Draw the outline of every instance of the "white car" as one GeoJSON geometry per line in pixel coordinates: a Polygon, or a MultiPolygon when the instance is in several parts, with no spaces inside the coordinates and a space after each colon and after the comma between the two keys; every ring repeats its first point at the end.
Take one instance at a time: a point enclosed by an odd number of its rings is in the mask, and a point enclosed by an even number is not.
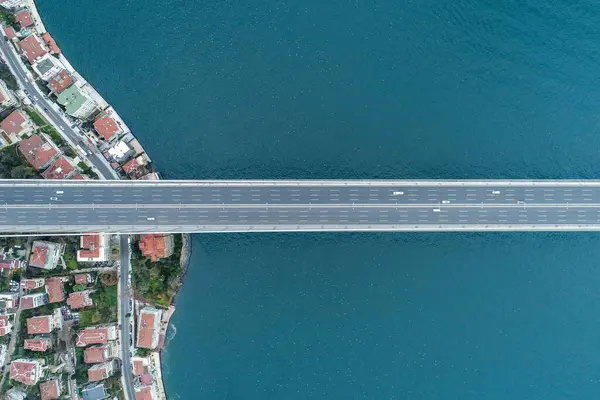
{"type": "Polygon", "coordinates": [[[55,192],[57,193],[55,194],[62,194],[65,192],[60,190],[55,192]]]}
{"type": "Polygon", "coordinates": [[[147,217],[147,220],[149,221],[153,221],[156,219],[153,217],[147,217]]]}
{"type": "Polygon", "coordinates": [[[395,196],[398,195],[402,195],[405,193],[402,191],[395,191],[391,194],[395,196]]]}
{"type": "Polygon", "coordinates": [[[59,199],[56,197],[50,197],[50,200],[52,201],[56,201],[59,199]]]}
{"type": "Polygon", "coordinates": [[[441,209],[440,208],[437,208],[433,209],[433,212],[441,212],[441,209]]]}
{"type": "Polygon", "coordinates": [[[448,200],[444,200],[443,199],[442,204],[450,204],[450,201],[448,200]]]}
{"type": "Polygon", "coordinates": [[[492,194],[496,195],[501,193],[499,192],[501,191],[495,190],[491,192],[493,193],[492,194]]]}

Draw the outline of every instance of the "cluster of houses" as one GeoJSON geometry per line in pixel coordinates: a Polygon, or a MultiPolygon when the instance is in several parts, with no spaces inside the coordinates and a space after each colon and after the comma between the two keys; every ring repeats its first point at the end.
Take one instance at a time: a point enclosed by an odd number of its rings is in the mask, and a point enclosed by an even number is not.
{"type": "MultiPolygon", "coordinates": [[[[20,28],[17,32],[12,26],[3,26],[4,36],[14,45],[15,49],[30,66],[47,91],[47,96],[61,106],[63,114],[73,123],[72,127],[81,133],[83,139],[99,148],[113,169],[132,179],[159,180],[158,174],[152,171],[149,158],[141,145],[117,113],[72,67],[64,57],[56,43],[49,33],[35,31],[38,29],[28,9],[18,0],[0,0],[0,5],[15,10],[15,20],[20,28]],[[84,127],[83,121],[91,122],[90,129],[84,127]]],[[[72,160],[60,151],[49,136],[39,130],[34,121],[30,119],[27,112],[17,109],[0,122],[0,148],[18,143],[20,152],[35,169],[39,170],[46,179],[87,179],[77,167],[80,160],[72,160]]],[[[30,103],[32,94],[21,93],[17,96],[9,90],[5,83],[0,80],[0,111],[20,106],[19,98],[26,104],[30,103]]]]}

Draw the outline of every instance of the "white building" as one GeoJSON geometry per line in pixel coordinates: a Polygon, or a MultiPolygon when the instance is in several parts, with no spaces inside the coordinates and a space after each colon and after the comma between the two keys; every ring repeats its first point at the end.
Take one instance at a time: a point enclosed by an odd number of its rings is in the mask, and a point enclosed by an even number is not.
{"type": "Polygon", "coordinates": [[[7,309],[14,308],[18,307],[19,297],[19,293],[17,292],[2,292],[4,293],[0,293],[0,301],[4,301],[7,309]]]}
{"type": "Polygon", "coordinates": [[[124,161],[132,155],[132,151],[126,143],[122,141],[120,141],[108,150],[109,155],[114,158],[118,163],[124,161]]]}
{"type": "Polygon", "coordinates": [[[0,0],[0,6],[1,6],[8,9],[13,9],[20,8],[25,6],[24,1],[25,0],[0,0]]]}
{"type": "Polygon", "coordinates": [[[10,107],[16,106],[18,102],[15,96],[3,80],[0,80],[0,105],[2,109],[6,109],[10,107]]]}
{"type": "Polygon", "coordinates": [[[47,54],[37,60],[32,66],[33,69],[43,80],[48,81],[60,72],[63,68],[62,64],[53,55],[47,54]]]}
{"type": "Polygon", "coordinates": [[[97,108],[97,103],[92,100],[88,95],[75,85],[71,85],[57,95],[57,99],[58,103],[64,106],[67,113],[68,114],[74,117],[84,119],[91,115],[97,108]]]}
{"type": "Polygon", "coordinates": [[[0,344],[0,367],[4,365],[6,358],[6,354],[7,346],[3,345],[0,344]]]}

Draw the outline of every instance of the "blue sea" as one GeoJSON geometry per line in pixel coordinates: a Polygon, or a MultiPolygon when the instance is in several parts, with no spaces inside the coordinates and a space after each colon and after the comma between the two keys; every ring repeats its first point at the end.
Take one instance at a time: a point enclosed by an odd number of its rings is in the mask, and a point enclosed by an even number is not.
{"type": "MultiPolygon", "coordinates": [[[[111,102],[140,139],[159,171],[168,178],[600,178],[600,3],[588,0],[503,1],[447,0],[126,0],[37,0],[44,21],[73,65],[111,102]]],[[[195,235],[193,254],[164,356],[165,385],[170,399],[499,399],[597,399],[600,392],[600,235],[583,233],[387,234],[229,234],[195,235]]]]}

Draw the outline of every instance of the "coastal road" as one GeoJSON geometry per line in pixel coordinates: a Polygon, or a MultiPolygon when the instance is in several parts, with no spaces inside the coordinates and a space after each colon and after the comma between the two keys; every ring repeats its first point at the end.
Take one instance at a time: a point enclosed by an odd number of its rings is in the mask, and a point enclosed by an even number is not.
{"type": "Polygon", "coordinates": [[[94,181],[80,182],[58,181],[12,181],[0,181],[0,232],[76,232],[95,231],[125,233],[164,232],[242,232],[265,231],[354,231],[517,230],[600,230],[600,181],[153,181],[94,181]]]}
{"type": "MultiPolygon", "coordinates": [[[[34,103],[36,107],[62,135],[73,148],[75,151],[75,145],[79,145],[84,149],[88,147],[86,139],[76,132],[61,116],[53,107],[54,102],[44,97],[44,95],[37,86],[33,79],[27,76],[28,72],[12,48],[10,43],[4,40],[0,40],[0,48],[9,67],[22,88],[36,97],[34,103]]],[[[118,177],[116,173],[110,166],[99,151],[92,147],[91,154],[87,156],[88,161],[99,171],[101,176],[107,179],[113,179],[118,177]]]]}
{"type": "Polygon", "coordinates": [[[129,283],[129,279],[131,268],[130,260],[131,256],[130,251],[129,236],[125,235],[119,236],[120,244],[120,265],[119,292],[120,334],[122,357],[122,374],[124,381],[124,389],[127,393],[127,398],[131,399],[135,399],[135,395],[133,387],[133,380],[132,365],[130,355],[133,340],[131,326],[132,328],[132,316],[133,312],[130,308],[130,304],[132,293],[129,283]]]}

